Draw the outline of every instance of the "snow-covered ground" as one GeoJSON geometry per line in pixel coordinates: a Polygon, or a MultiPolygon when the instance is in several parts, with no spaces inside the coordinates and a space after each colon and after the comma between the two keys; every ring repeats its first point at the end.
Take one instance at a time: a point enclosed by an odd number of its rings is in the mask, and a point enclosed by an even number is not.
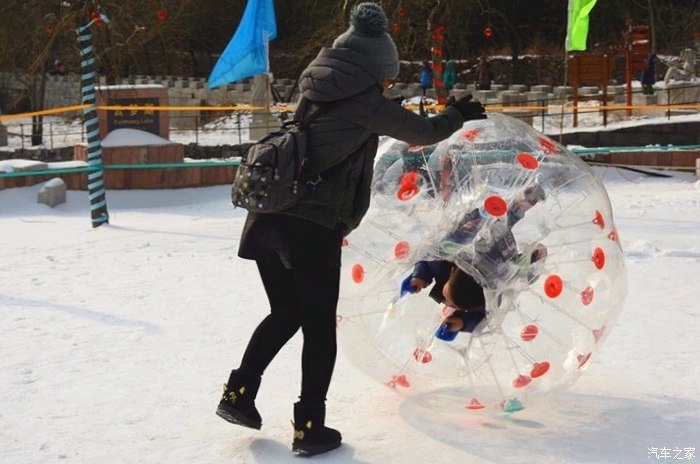
{"type": "MultiPolygon", "coordinates": [[[[108,192],[111,225],[91,229],[87,193],[69,190],[67,203],[53,209],[35,202],[41,185],[0,191],[0,441],[0,462],[10,464],[58,462],[91,463],[298,463],[290,452],[292,405],[299,393],[300,334],[295,337],[269,368],[258,396],[264,429],[255,431],[234,426],[213,415],[229,370],[237,365],[251,331],[267,311],[267,302],[253,263],[235,257],[245,212],[231,209],[228,186],[197,189],[108,192]]],[[[620,319],[593,365],[571,389],[543,403],[509,416],[488,416],[464,409],[434,415],[362,374],[347,361],[341,351],[328,400],[328,424],[342,430],[345,444],[337,451],[313,458],[315,462],[350,463],[636,463],[681,459],[700,460],[700,338],[700,181],[688,173],[662,179],[602,167],[597,171],[608,188],[627,261],[629,293],[620,319]]]]}

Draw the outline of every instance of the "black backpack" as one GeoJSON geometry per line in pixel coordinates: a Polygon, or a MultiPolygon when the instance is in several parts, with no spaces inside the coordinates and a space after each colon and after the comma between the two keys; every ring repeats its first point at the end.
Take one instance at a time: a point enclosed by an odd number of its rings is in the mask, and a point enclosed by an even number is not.
{"type": "Polygon", "coordinates": [[[231,195],[234,206],[243,208],[251,212],[260,213],[275,213],[286,210],[294,206],[302,196],[300,181],[303,167],[306,160],[307,137],[304,130],[326,107],[321,106],[304,121],[301,117],[305,112],[308,100],[302,98],[292,121],[285,122],[279,130],[271,133],[250,147],[242,159],[233,182],[231,195]]]}

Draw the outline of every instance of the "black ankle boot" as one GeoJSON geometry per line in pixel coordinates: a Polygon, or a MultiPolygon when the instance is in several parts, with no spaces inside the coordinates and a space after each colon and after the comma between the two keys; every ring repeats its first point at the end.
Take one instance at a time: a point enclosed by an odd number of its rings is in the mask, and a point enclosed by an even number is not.
{"type": "Polygon", "coordinates": [[[260,430],[262,423],[261,417],[254,403],[261,381],[261,377],[234,370],[231,373],[228,383],[224,385],[224,392],[216,411],[216,414],[229,422],[240,425],[260,430]]]}
{"type": "Polygon", "coordinates": [[[331,428],[325,427],[325,405],[303,405],[299,403],[295,403],[294,408],[294,438],[292,446],[292,451],[305,456],[310,456],[326,452],[336,448],[340,446],[342,437],[340,433],[336,430],[331,428]]]}

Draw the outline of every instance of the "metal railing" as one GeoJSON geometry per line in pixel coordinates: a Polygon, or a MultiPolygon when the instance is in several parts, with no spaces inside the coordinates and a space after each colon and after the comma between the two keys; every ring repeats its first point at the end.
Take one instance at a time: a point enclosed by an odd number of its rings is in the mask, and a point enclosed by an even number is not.
{"type": "MultiPolygon", "coordinates": [[[[672,103],[672,92],[679,90],[700,88],[700,85],[684,85],[655,91],[666,92],[667,103],[654,105],[609,105],[605,102],[601,105],[580,105],[574,109],[570,96],[521,101],[516,104],[504,106],[491,103],[485,105],[489,111],[517,112],[521,111],[529,113],[533,120],[539,120],[539,127],[534,127],[544,132],[548,126],[563,128],[571,126],[565,122],[577,112],[578,114],[653,111],[663,111],[669,121],[677,113],[700,112],[700,99],[681,103],[672,103]],[[551,111],[559,106],[560,111],[551,111]]],[[[243,144],[245,131],[268,128],[270,126],[252,123],[252,109],[232,109],[232,107],[177,107],[172,110],[166,108],[159,110],[178,112],[170,115],[170,135],[181,143],[199,145],[207,134],[231,133],[232,142],[243,144]],[[188,115],[180,113],[196,110],[199,114],[188,115]],[[224,126],[220,124],[225,118],[229,123],[224,126]]],[[[43,131],[43,147],[52,150],[56,148],[85,143],[86,136],[83,126],[79,121],[66,118],[63,123],[52,118],[42,121],[43,131]]],[[[32,148],[32,123],[10,122],[7,128],[8,139],[13,139],[18,142],[11,145],[22,151],[32,148]]],[[[280,124],[289,118],[292,110],[287,106],[270,111],[271,119],[280,124]]],[[[581,95],[578,100],[594,99],[603,95],[581,95]]],[[[65,110],[74,114],[77,107],[71,107],[65,110]]],[[[428,108],[435,113],[440,107],[428,108]]],[[[46,111],[58,114],[60,109],[46,111]]],[[[0,115],[0,124],[4,118],[0,115]]],[[[627,119],[624,115],[621,120],[627,119]]]]}
{"type": "MultiPolygon", "coordinates": [[[[0,179],[9,178],[40,176],[44,175],[77,174],[92,172],[100,169],[117,171],[124,170],[176,169],[189,168],[236,166],[240,165],[240,160],[226,160],[224,161],[199,161],[193,162],[171,163],[123,164],[104,165],[99,167],[89,166],[52,169],[5,172],[0,171],[0,179]]],[[[626,147],[622,146],[612,147],[584,148],[573,148],[571,152],[586,159],[593,155],[602,155],[618,153],[642,153],[647,152],[651,154],[667,151],[695,151],[700,150],[700,145],[681,145],[677,146],[645,147],[644,146],[626,147]]],[[[651,169],[697,170],[697,167],[677,166],[666,166],[648,165],[634,167],[644,167],[651,169]]],[[[596,162],[589,159],[588,163],[593,165],[616,166],[627,167],[632,165],[596,162]]]]}
{"type": "MultiPolygon", "coordinates": [[[[605,96],[603,93],[584,95],[578,95],[579,105],[575,108],[570,94],[560,97],[543,98],[531,100],[522,100],[512,105],[499,105],[495,103],[485,103],[487,110],[508,112],[517,111],[528,111],[534,119],[538,118],[540,122],[539,130],[544,131],[548,119],[561,121],[560,126],[567,128],[574,127],[563,123],[568,117],[572,117],[576,114],[604,113],[613,114],[626,111],[626,117],[619,120],[630,119],[630,112],[663,111],[669,121],[673,117],[676,110],[677,116],[685,115],[691,112],[700,114],[700,99],[694,99],[677,103],[672,103],[672,93],[689,89],[700,89],[700,85],[694,84],[692,85],[684,85],[655,90],[655,94],[664,93],[666,97],[666,103],[660,104],[643,105],[609,104],[601,100],[605,96]],[[601,101],[601,105],[580,105],[581,101],[601,101]],[[551,110],[558,107],[562,109],[553,113],[551,110]]],[[[608,100],[613,99],[617,96],[625,96],[627,93],[607,93],[608,100]]],[[[643,94],[643,90],[636,90],[631,93],[637,95],[643,94]]],[[[603,117],[600,125],[605,126],[607,118],[603,117]]]]}

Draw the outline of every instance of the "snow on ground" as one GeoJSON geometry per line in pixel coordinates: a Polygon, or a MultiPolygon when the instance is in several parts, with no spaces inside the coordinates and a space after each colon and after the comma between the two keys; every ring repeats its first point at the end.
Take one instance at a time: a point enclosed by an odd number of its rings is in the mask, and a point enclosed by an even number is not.
{"type": "MultiPolygon", "coordinates": [[[[290,452],[292,405],[299,393],[300,335],[296,336],[267,370],[258,398],[264,429],[255,431],[234,426],[213,415],[229,370],[237,365],[250,333],[268,309],[254,264],[235,257],[244,214],[230,206],[228,187],[151,191],[108,191],[110,225],[91,229],[87,193],[70,190],[67,203],[53,209],[35,202],[39,186],[0,191],[0,422],[0,463],[299,463],[290,452]]],[[[663,180],[611,168],[598,170],[609,191],[627,260],[629,294],[621,317],[593,365],[571,389],[543,404],[509,416],[488,416],[466,410],[434,414],[360,373],[340,354],[328,401],[328,423],[343,431],[344,446],[313,461],[346,464],[375,463],[629,463],[661,461],[649,451],[700,460],[700,373],[698,369],[700,316],[700,182],[687,173],[663,180]]]]}

